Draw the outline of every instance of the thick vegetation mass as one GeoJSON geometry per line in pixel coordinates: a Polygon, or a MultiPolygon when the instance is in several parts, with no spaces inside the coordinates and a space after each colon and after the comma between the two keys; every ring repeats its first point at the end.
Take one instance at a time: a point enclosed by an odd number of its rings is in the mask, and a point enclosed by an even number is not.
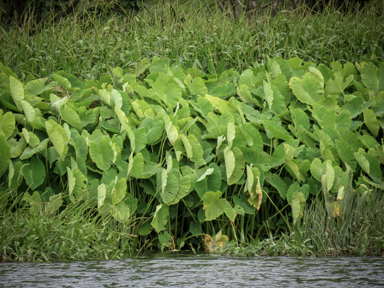
{"type": "Polygon", "coordinates": [[[333,62],[331,68],[298,59],[267,58],[265,64],[244,71],[226,70],[219,73],[204,74],[196,68],[183,69],[178,63],[171,64],[169,59],[153,57],[152,62],[144,58],[135,74],[125,74],[121,68],[115,68],[97,80],[80,81],[77,77],[60,70],[45,78],[34,79],[24,83],[7,67],[0,65],[1,112],[0,121],[0,160],[2,210],[18,209],[19,202],[10,208],[6,206],[19,196],[31,215],[55,215],[60,212],[69,216],[68,208],[81,207],[83,212],[89,211],[98,222],[122,227],[129,240],[131,251],[140,248],[180,249],[187,245],[193,248],[226,240],[246,241],[280,229],[290,231],[302,219],[306,204],[313,198],[322,199],[328,217],[342,219],[349,215],[356,200],[360,208],[374,199],[373,189],[383,189],[384,63],[365,62],[358,64],[333,62]]]}

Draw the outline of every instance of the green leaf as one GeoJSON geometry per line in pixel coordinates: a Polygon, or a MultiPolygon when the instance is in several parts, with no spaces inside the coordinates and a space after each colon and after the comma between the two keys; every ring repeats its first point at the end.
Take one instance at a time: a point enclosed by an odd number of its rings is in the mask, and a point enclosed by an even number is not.
{"type": "Polygon", "coordinates": [[[12,134],[15,128],[15,117],[12,112],[8,112],[2,115],[0,113],[0,136],[1,134],[5,136],[5,139],[8,139],[12,134]]]}
{"type": "Polygon", "coordinates": [[[211,163],[208,167],[205,167],[196,171],[195,178],[197,179],[194,185],[194,189],[195,189],[200,198],[202,198],[207,191],[216,191],[220,189],[222,182],[222,176],[219,168],[215,163],[211,163]]]}
{"type": "Polygon", "coordinates": [[[144,127],[146,132],[147,138],[147,144],[151,145],[156,143],[161,137],[163,133],[164,127],[164,122],[162,121],[156,121],[155,118],[149,116],[144,119],[143,120],[139,128],[144,127]]]}
{"type": "Polygon", "coordinates": [[[203,208],[205,212],[206,220],[206,221],[210,221],[215,219],[217,218],[225,212],[227,216],[231,221],[235,221],[234,220],[235,213],[232,207],[226,199],[220,199],[221,195],[222,195],[221,191],[213,192],[210,191],[205,193],[206,194],[202,197],[203,203],[203,208]]]}
{"type": "Polygon", "coordinates": [[[141,151],[142,149],[146,147],[147,141],[147,137],[144,126],[140,128],[136,129],[132,132],[134,132],[135,149],[133,150],[137,153],[141,151]]]}
{"type": "Polygon", "coordinates": [[[168,221],[169,213],[169,209],[167,205],[163,204],[159,204],[158,206],[157,204],[156,210],[151,223],[152,227],[154,227],[157,233],[158,233],[164,229],[164,227],[168,221]]]}
{"type": "Polygon", "coordinates": [[[160,243],[162,247],[170,247],[172,245],[173,241],[173,240],[172,236],[168,233],[164,231],[158,235],[158,238],[160,243]]]}
{"type": "Polygon", "coordinates": [[[202,230],[202,228],[200,222],[192,222],[190,223],[190,227],[189,231],[193,234],[191,235],[196,235],[201,234],[202,230]]]}
{"type": "MultiPolygon", "coordinates": [[[[208,89],[206,87],[204,81],[199,77],[195,77],[192,82],[188,83],[186,83],[192,95],[199,96],[197,95],[203,96],[208,93],[208,89]]],[[[185,82],[187,80],[186,78],[185,82]]]]}
{"type": "Polygon", "coordinates": [[[371,109],[365,109],[363,112],[364,118],[364,122],[374,137],[377,137],[380,127],[380,125],[374,113],[371,109]]]}
{"type": "Polygon", "coordinates": [[[145,236],[150,234],[152,229],[154,228],[152,227],[150,222],[146,222],[142,225],[141,225],[138,231],[138,234],[141,236],[145,236]]]}
{"type": "Polygon", "coordinates": [[[179,189],[179,182],[177,177],[171,172],[168,173],[167,170],[163,169],[162,172],[162,190],[160,194],[165,204],[169,204],[175,199],[179,189]]]}
{"type": "Polygon", "coordinates": [[[30,206],[30,211],[29,209],[30,214],[35,216],[39,215],[40,212],[42,207],[42,203],[40,195],[38,191],[35,191],[32,195],[32,196],[27,192],[25,192],[23,197],[22,200],[27,201],[30,206]]]}
{"type": "Polygon", "coordinates": [[[114,205],[118,204],[119,203],[123,200],[126,195],[127,187],[127,179],[123,178],[120,179],[120,180],[115,183],[111,193],[112,203],[114,205]]]}
{"type": "Polygon", "coordinates": [[[68,106],[66,105],[60,109],[60,112],[61,116],[63,119],[65,121],[70,125],[75,128],[80,132],[81,132],[82,128],[82,124],[79,116],[77,112],[68,106]]]}
{"type": "Polygon", "coordinates": [[[64,88],[70,89],[71,88],[71,84],[69,80],[66,78],[60,75],[56,74],[54,74],[53,77],[59,84],[61,86],[64,88]]]}
{"type": "Polygon", "coordinates": [[[229,84],[217,86],[212,90],[210,91],[210,95],[216,97],[223,99],[225,99],[231,96],[237,95],[236,94],[236,88],[235,84],[231,83],[229,84]]]}
{"type": "Polygon", "coordinates": [[[292,77],[289,82],[289,85],[297,99],[303,103],[312,105],[313,103],[317,102],[323,98],[324,92],[320,81],[308,75],[310,73],[306,73],[301,81],[298,77],[292,77]]]}
{"type": "Polygon", "coordinates": [[[265,176],[265,180],[270,184],[277,189],[281,198],[284,199],[286,198],[286,193],[287,189],[286,185],[282,179],[276,174],[266,173],[265,176]]]}
{"type": "Polygon", "coordinates": [[[135,157],[132,158],[132,162],[131,161],[131,156],[129,160],[130,162],[128,163],[132,163],[132,165],[132,166],[130,165],[128,169],[129,173],[132,173],[133,177],[137,178],[141,178],[141,175],[144,169],[144,162],[142,153],[138,153],[135,157]]]}
{"type": "MultiPolygon", "coordinates": [[[[49,140],[48,138],[40,142],[35,148],[29,147],[28,147],[25,149],[20,157],[20,160],[24,160],[29,158],[33,156],[35,154],[44,151],[47,147],[49,140]]],[[[20,151],[14,151],[11,153],[20,153],[20,151]]],[[[17,148],[15,147],[11,148],[17,150],[17,148]]],[[[21,141],[20,139],[19,143],[21,141]]],[[[55,149],[54,146],[53,148],[55,149]]]]}
{"type": "Polygon", "coordinates": [[[30,94],[35,95],[39,95],[46,91],[51,90],[57,86],[58,84],[58,83],[54,81],[50,83],[47,85],[45,85],[47,78],[40,78],[42,79],[38,79],[30,81],[26,84],[26,88],[30,94]]]}
{"type": "Polygon", "coordinates": [[[237,88],[237,93],[242,101],[246,103],[251,103],[253,102],[253,98],[251,94],[251,92],[248,86],[244,84],[239,84],[239,86],[237,88]]]}
{"type": "Polygon", "coordinates": [[[111,215],[112,215],[114,219],[120,222],[127,222],[130,218],[132,214],[135,211],[131,211],[130,207],[124,202],[122,202],[117,205],[112,207],[111,211],[111,215]]]}
{"type": "Polygon", "coordinates": [[[347,77],[344,83],[344,78],[342,74],[340,72],[336,72],[333,76],[334,76],[334,79],[330,79],[327,83],[325,90],[325,94],[336,95],[338,95],[344,92],[344,91],[347,87],[353,80],[354,79],[354,75],[352,74],[347,77]]]}
{"type": "Polygon", "coordinates": [[[114,158],[114,152],[110,144],[110,142],[109,137],[105,136],[104,136],[102,140],[97,145],[94,141],[89,144],[89,153],[91,157],[91,158],[96,164],[98,168],[104,171],[107,171],[110,167],[113,162],[114,158]]]}
{"type": "Polygon", "coordinates": [[[369,175],[372,180],[378,183],[381,182],[382,178],[382,174],[379,161],[377,159],[370,155],[366,153],[358,152],[360,153],[354,153],[354,155],[361,168],[369,175]]]}
{"type": "Polygon", "coordinates": [[[4,134],[0,134],[0,177],[1,177],[8,167],[8,163],[10,162],[10,157],[11,151],[10,153],[10,148],[6,140],[7,139],[4,134]]]}
{"type": "Polygon", "coordinates": [[[85,192],[87,188],[87,179],[81,171],[77,168],[72,171],[69,167],[67,167],[68,181],[68,189],[70,198],[72,202],[74,202],[82,197],[85,192]]]}
{"type": "Polygon", "coordinates": [[[179,183],[179,189],[175,197],[170,204],[173,205],[178,203],[179,201],[190,193],[192,189],[191,190],[192,180],[192,174],[188,174],[178,179],[179,183]]]}
{"type": "Polygon", "coordinates": [[[292,205],[291,203],[292,208],[293,224],[294,226],[303,216],[303,215],[305,204],[305,197],[303,193],[299,192],[295,192],[293,195],[292,200],[292,205]]]}
{"type": "MultiPolygon", "coordinates": [[[[16,190],[21,184],[23,180],[22,174],[21,168],[22,170],[23,165],[21,161],[18,161],[13,164],[11,160],[9,163],[8,180],[8,187],[12,190],[16,190]]],[[[0,174],[1,176],[1,172],[0,174]]]]}
{"type": "Polygon", "coordinates": [[[154,82],[152,86],[153,90],[168,107],[175,108],[178,102],[182,95],[182,92],[180,87],[173,79],[169,79],[168,81],[159,78],[159,79],[154,82]]]}
{"type": "Polygon", "coordinates": [[[35,157],[30,160],[30,161],[29,165],[25,165],[22,169],[22,173],[25,179],[28,186],[33,190],[34,190],[43,183],[46,177],[46,172],[45,167],[41,160],[36,157],[35,157]]]}
{"type": "Polygon", "coordinates": [[[194,135],[190,134],[188,137],[188,139],[192,147],[192,153],[193,155],[191,159],[192,161],[196,162],[203,159],[203,149],[201,145],[197,139],[194,135]]]}
{"type": "Polygon", "coordinates": [[[351,146],[344,140],[342,140],[336,139],[335,142],[337,152],[341,160],[346,163],[351,167],[354,172],[356,169],[357,164],[353,155],[354,152],[351,146]]]}
{"type": "Polygon", "coordinates": [[[365,64],[361,72],[361,78],[363,83],[369,90],[373,90],[376,95],[381,91],[384,91],[384,63],[381,63],[380,67],[378,68],[376,67],[374,63],[370,62],[365,64]]]}
{"type": "Polygon", "coordinates": [[[227,135],[228,147],[231,148],[232,148],[232,144],[234,139],[236,135],[236,133],[235,126],[233,122],[231,122],[227,124],[227,135]]]}
{"type": "MultiPolygon", "coordinates": [[[[25,138],[20,138],[17,142],[15,138],[12,138],[8,140],[9,149],[10,147],[11,151],[11,158],[15,158],[20,157],[21,154],[24,150],[26,146],[27,148],[27,144],[24,139],[25,138]]],[[[21,160],[23,160],[22,158],[21,160]]]]}
{"type": "Polygon", "coordinates": [[[188,102],[191,104],[195,111],[199,112],[207,121],[208,119],[208,114],[211,112],[213,112],[213,106],[210,101],[209,102],[206,98],[200,97],[197,100],[197,104],[196,104],[192,101],[188,102]]]}
{"type": "MultiPolygon", "coordinates": [[[[232,150],[235,160],[234,162],[235,166],[232,173],[230,177],[227,176],[227,181],[228,185],[236,184],[242,177],[244,173],[245,167],[245,161],[243,157],[242,151],[236,146],[232,148],[232,150]]],[[[226,158],[225,157],[225,162],[227,166],[227,162],[228,163],[226,158]]],[[[224,149],[224,153],[225,155],[225,151],[224,149]]]]}
{"type": "Polygon", "coordinates": [[[51,141],[57,152],[63,161],[68,151],[68,143],[69,141],[68,136],[65,130],[57,123],[51,119],[47,121],[46,120],[45,124],[49,138],[51,141]]]}
{"type": "Polygon", "coordinates": [[[9,77],[10,85],[10,89],[11,95],[13,100],[16,105],[17,109],[22,110],[21,101],[22,100],[24,99],[24,91],[22,83],[18,80],[12,76],[9,77]]]}
{"type": "Polygon", "coordinates": [[[229,179],[232,175],[234,171],[235,167],[235,156],[233,152],[230,148],[231,147],[226,147],[224,150],[224,154],[226,173],[227,179],[229,179]]]}

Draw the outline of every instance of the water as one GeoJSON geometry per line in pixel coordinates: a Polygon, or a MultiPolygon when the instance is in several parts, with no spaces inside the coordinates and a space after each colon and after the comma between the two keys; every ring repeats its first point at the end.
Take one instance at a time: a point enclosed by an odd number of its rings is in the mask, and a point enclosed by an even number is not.
{"type": "Polygon", "coordinates": [[[247,258],[203,255],[162,253],[142,256],[134,259],[97,261],[83,261],[52,263],[0,263],[0,287],[152,287],[285,287],[384,287],[384,258],[303,258],[281,257],[263,257],[247,258]]]}

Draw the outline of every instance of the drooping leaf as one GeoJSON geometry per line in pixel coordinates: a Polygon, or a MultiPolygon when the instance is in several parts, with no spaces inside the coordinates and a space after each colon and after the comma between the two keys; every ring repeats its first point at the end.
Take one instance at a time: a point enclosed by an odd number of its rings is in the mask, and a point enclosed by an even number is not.
{"type": "Polygon", "coordinates": [[[159,204],[158,206],[157,204],[156,210],[151,223],[152,227],[154,227],[157,233],[158,233],[164,229],[164,227],[168,221],[169,211],[169,209],[167,205],[163,204],[159,204]]]}
{"type": "Polygon", "coordinates": [[[305,204],[305,197],[303,193],[299,192],[295,192],[293,195],[292,200],[292,205],[291,203],[292,208],[293,224],[294,226],[303,216],[303,215],[305,204]]]}

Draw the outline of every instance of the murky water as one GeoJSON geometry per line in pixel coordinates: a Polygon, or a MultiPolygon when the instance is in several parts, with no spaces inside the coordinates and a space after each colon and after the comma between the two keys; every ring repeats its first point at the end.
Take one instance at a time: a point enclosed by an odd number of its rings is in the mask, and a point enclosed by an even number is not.
{"type": "Polygon", "coordinates": [[[384,258],[310,258],[268,257],[246,258],[220,256],[179,254],[171,254],[167,253],[141,256],[137,258],[118,261],[84,261],[53,263],[0,263],[0,287],[153,287],[351,287],[384,287],[384,258]]]}

